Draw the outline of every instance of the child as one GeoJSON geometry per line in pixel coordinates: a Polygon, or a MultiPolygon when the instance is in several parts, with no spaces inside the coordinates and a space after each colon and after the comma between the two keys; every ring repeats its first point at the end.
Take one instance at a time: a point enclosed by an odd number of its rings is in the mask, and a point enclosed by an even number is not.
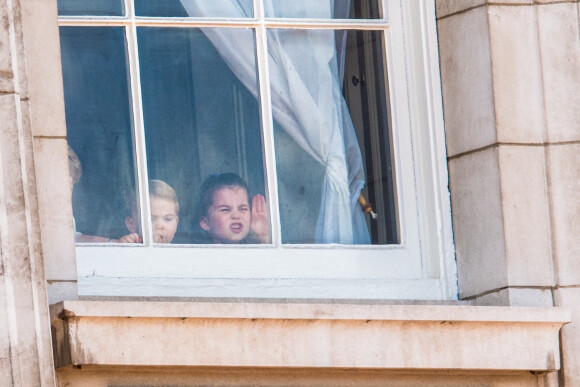
{"type": "Polygon", "coordinates": [[[208,233],[212,243],[220,244],[247,243],[269,243],[269,233],[265,199],[263,195],[255,195],[252,200],[252,204],[250,208],[248,188],[244,180],[234,173],[224,173],[208,177],[201,186],[197,207],[197,219],[202,230],[208,233]]]}
{"type": "MultiPolygon", "coordinates": [[[[153,229],[153,237],[155,243],[170,243],[175,234],[179,220],[179,204],[174,190],[167,184],[160,180],[150,180],[149,185],[152,223],[153,229]]],[[[76,224],[75,227],[75,242],[80,243],[142,243],[142,239],[138,232],[139,226],[136,203],[133,196],[129,201],[128,207],[131,214],[125,218],[125,224],[130,233],[117,239],[93,235],[87,235],[76,231],[76,224]]],[[[82,165],[78,157],[71,147],[68,145],[69,175],[69,182],[72,190],[74,185],[79,182],[82,175],[82,165]]]]}
{"type": "MultiPolygon", "coordinates": [[[[68,149],[69,173],[69,181],[71,193],[72,195],[73,188],[80,180],[82,176],[82,165],[79,158],[69,144],[68,149]]],[[[107,243],[113,241],[109,238],[100,236],[84,234],[76,230],[76,221],[73,215],[73,221],[75,232],[75,243],[107,243]]]]}
{"type": "MultiPolygon", "coordinates": [[[[153,234],[153,241],[156,243],[170,243],[173,239],[176,232],[179,221],[179,204],[176,193],[171,186],[160,180],[149,180],[149,186],[151,217],[151,222],[153,234]]],[[[133,197],[129,202],[130,215],[125,218],[125,223],[127,228],[131,234],[123,236],[118,241],[122,243],[139,243],[143,241],[139,233],[139,225],[137,213],[137,206],[133,197]]]]}

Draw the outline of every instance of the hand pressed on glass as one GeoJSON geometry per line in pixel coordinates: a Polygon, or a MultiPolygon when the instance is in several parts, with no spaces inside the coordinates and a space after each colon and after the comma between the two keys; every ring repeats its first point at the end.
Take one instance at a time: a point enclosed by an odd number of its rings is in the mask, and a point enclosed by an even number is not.
{"type": "Polygon", "coordinates": [[[121,237],[118,239],[112,239],[111,242],[118,243],[142,243],[143,241],[141,236],[137,233],[132,233],[121,237]]]}
{"type": "Polygon", "coordinates": [[[251,207],[249,202],[248,187],[244,180],[234,173],[225,173],[208,177],[201,186],[197,209],[199,225],[209,238],[211,243],[226,244],[253,243],[269,243],[269,234],[265,198],[261,195],[254,196],[251,207]]]}
{"type": "Polygon", "coordinates": [[[258,194],[253,197],[252,201],[251,224],[251,231],[255,237],[261,243],[269,243],[269,230],[265,197],[258,194]]]}

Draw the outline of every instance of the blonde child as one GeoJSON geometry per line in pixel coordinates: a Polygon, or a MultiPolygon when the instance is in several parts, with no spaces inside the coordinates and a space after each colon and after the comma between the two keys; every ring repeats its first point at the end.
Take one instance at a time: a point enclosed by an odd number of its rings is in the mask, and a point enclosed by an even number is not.
{"type": "Polygon", "coordinates": [[[263,195],[255,195],[250,206],[248,188],[244,180],[233,172],[209,176],[202,184],[197,206],[197,218],[201,229],[208,234],[211,243],[221,244],[260,243],[269,243],[269,233],[265,199],[263,195]]]}
{"type": "MultiPolygon", "coordinates": [[[[173,188],[163,181],[159,180],[149,180],[149,186],[151,217],[151,222],[153,234],[153,241],[156,243],[171,243],[175,235],[179,221],[179,204],[176,193],[173,188]]],[[[118,242],[125,243],[142,243],[142,237],[140,236],[136,202],[133,198],[129,203],[130,215],[126,217],[125,222],[126,226],[130,233],[120,238],[118,242]]]]}
{"type": "MultiPolygon", "coordinates": [[[[149,184],[153,235],[154,243],[169,243],[173,240],[179,220],[179,205],[176,193],[168,184],[160,180],[151,180],[149,184]]],[[[126,226],[130,233],[117,239],[113,239],[105,237],[93,235],[87,235],[76,231],[76,224],[75,227],[75,242],[80,243],[141,243],[142,239],[139,233],[139,224],[137,214],[137,207],[134,197],[129,200],[129,208],[130,214],[125,219],[126,226]]],[[[75,184],[78,183],[82,175],[82,165],[78,157],[71,147],[68,145],[69,175],[69,182],[71,189],[71,193],[75,184]]]]}

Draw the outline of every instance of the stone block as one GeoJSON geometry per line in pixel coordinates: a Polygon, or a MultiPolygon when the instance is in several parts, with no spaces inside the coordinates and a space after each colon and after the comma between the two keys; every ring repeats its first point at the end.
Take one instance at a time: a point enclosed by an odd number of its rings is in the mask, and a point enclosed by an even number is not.
{"type": "Polygon", "coordinates": [[[552,262],[549,217],[549,203],[547,193],[547,182],[546,178],[544,148],[540,146],[499,146],[499,165],[501,185],[501,194],[508,276],[508,285],[513,286],[554,286],[554,276],[552,262]]]}
{"type": "Polygon", "coordinates": [[[491,148],[476,153],[465,155],[449,161],[449,170],[454,234],[458,269],[458,280],[460,299],[507,286],[508,280],[501,196],[498,149],[491,148]]]}
{"type": "Polygon", "coordinates": [[[26,78],[26,64],[20,19],[21,21],[21,13],[20,2],[3,2],[0,6],[0,17],[3,22],[0,28],[0,92],[14,92],[18,94],[25,100],[28,96],[28,92],[26,78]]]}
{"type": "Polygon", "coordinates": [[[34,160],[31,134],[27,122],[20,105],[20,100],[16,94],[0,95],[0,157],[2,176],[1,182],[2,200],[0,204],[0,235],[2,242],[1,264],[3,281],[0,304],[7,305],[7,313],[0,313],[0,319],[8,318],[10,329],[10,341],[8,349],[1,343],[0,353],[11,353],[8,362],[13,380],[24,386],[37,386],[44,385],[54,378],[50,342],[50,333],[44,319],[48,319],[42,255],[40,244],[37,203],[35,180],[33,176],[34,160]]]}
{"type": "Polygon", "coordinates": [[[557,376],[557,372],[539,373],[524,372],[510,373],[460,372],[448,372],[427,371],[417,372],[385,371],[373,369],[344,370],[330,369],[288,368],[284,369],[266,368],[211,368],[207,367],[197,368],[194,372],[181,368],[155,368],[154,371],[138,372],[117,369],[112,367],[105,372],[84,367],[82,369],[62,368],[57,370],[59,387],[81,386],[86,387],[141,386],[231,387],[248,386],[289,387],[338,387],[353,386],[376,387],[528,387],[557,387],[559,384],[547,384],[545,380],[550,376],[557,376]]]}
{"type": "Polygon", "coordinates": [[[541,54],[547,129],[547,137],[549,142],[557,142],[576,141],[580,140],[580,38],[578,8],[578,3],[560,2],[553,4],[537,6],[539,35],[541,54]]]}
{"type": "MultiPolygon", "coordinates": [[[[534,2],[537,4],[541,4],[560,3],[566,2],[570,3],[577,2],[577,0],[563,0],[565,1],[559,0],[535,0],[534,2]]],[[[497,0],[500,1],[502,0],[497,0]]]]}
{"type": "Polygon", "coordinates": [[[501,306],[524,307],[549,307],[553,306],[552,289],[520,288],[506,288],[475,298],[473,301],[473,305],[478,306],[501,306]]]}
{"type": "MultiPolygon", "coordinates": [[[[0,23],[0,92],[5,93],[15,92],[16,88],[14,84],[14,73],[12,63],[13,49],[10,37],[11,33],[10,26],[7,22],[0,23]]],[[[8,8],[6,2],[0,2],[0,20],[8,21],[8,8]]]]}
{"type": "Polygon", "coordinates": [[[570,321],[570,311],[553,308],[515,308],[456,306],[324,304],[312,304],[264,302],[233,303],[225,302],[111,302],[64,301],[51,307],[52,322],[56,335],[55,359],[57,368],[73,365],[90,368],[118,366],[139,367],[245,367],[402,370],[413,371],[435,370],[460,371],[553,371],[560,368],[558,332],[562,324],[570,321]]]}
{"type": "Polygon", "coordinates": [[[28,64],[26,68],[26,78],[29,92],[32,132],[34,136],[66,136],[66,130],[64,108],[64,98],[62,82],[62,74],[57,17],[57,6],[54,0],[46,1],[22,1],[22,11],[25,15],[22,20],[22,34],[24,43],[26,47],[26,60],[28,64]]]}
{"type": "Polygon", "coordinates": [[[528,289],[522,288],[509,288],[509,296],[510,306],[515,307],[550,307],[554,306],[553,304],[552,289],[536,289],[532,288],[528,289]]]}
{"type": "Polygon", "coordinates": [[[580,144],[551,145],[548,149],[549,184],[552,212],[552,234],[558,281],[559,286],[574,285],[580,285],[580,265],[579,261],[580,251],[580,150],[580,144]]]}
{"type": "Polygon", "coordinates": [[[50,305],[66,300],[74,300],[78,298],[77,281],[47,281],[47,291],[48,301],[49,305],[50,305]]]}
{"type": "Polygon", "coordinates": [[[490,40],[496,122],[497,137],[499,142],[520,143],[541,143],[544,139],[544,118],[542,80],[535,11],[533,7],[495,6],[489,6],[488,11],[490,34],[490,40]]]}
{"type": "Polygon", "coordinates": [[[22,1],[12,1],[12,16],[13,24],[12,22],[13,46],[12,51],[15,58],[15,62],[13,62],[13,67],[16,66],[17,70],[18,80],[14,79],[19,83],[15,86],[17,92],[22,100],[27,100],[29,96],[28,84],[26,70],[27,72],[28,51],[25,52],[25,48],[22,33],[22,23],[19,22],[22,20],[22,1]]]}
{"type": "Polygon", "coordinates": [[[509,288],[504,288],[498,290],[487,293],[470,300],[474,306],[510,306],[509,292],[509,288]]]}
{"type": "Polygon", "coordinates": [[[491,4],[495,4],[510,5],[510,6],[514,5],[518,6],[523,5],[530,5],[534,3],[534,0],[487,0],[487,3],[491,5],[491,4]]]}
{"type": "MultiPolygon", "coordinates": [[[[9,323],[9,316],[12,317],[8,308],[8,300],[4,297],[0,297],[0,359],[4,359],[0,363],[0,386],[12,386],[13,381],[12,376],[11,364],[9,356],[9,351],[11,346],[11,342],[9,323]]],[[[4,269],[0,265],[0,289],[4,289],[2,295],[6,294],[5,293],[6,286],[4,274],[4,269]]]]}
{"type": "Polygon", "coordinates": [[[492,67],[490,52],[487,7],[480,7],[469,11],[439,20],[438,25],[440,61],[446,132],[447,150],[449,156],[485,147],[496,142],[495,118],[493,95],[492,67]]]}
{"type": "Polygon", "coordinates": [[[558,306],[565,308],[570,309],[572,314],[572,323],[566,325],[561,329],[562,351],[562,358],[564,374],[563,377],[565,386],[580,386],[580,288],[561,288],[556,290],[556,302],[558,306]]]}
{"type": "Polygon", "coordinates": [[[445,17],[455,13],[464,11],[473,8],[485,5],[487,0],[436,0],[436,8],[437,18],[445,17]]]}
{"type": "Polygon", "coordinates": [[[42,247],[45,264],[45,275],[47,280],[76,280],[77,276],[74,242],[74,233],[70,186],[69,181],[67,143],[65,139],[55,139],[37,138],[34,143],[36,172],[39,204],[42,247]]]}

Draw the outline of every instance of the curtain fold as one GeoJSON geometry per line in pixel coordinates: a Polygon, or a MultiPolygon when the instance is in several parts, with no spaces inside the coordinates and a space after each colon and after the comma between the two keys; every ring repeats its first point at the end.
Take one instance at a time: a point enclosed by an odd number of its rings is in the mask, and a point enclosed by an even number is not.
{"type": "MultiPolygon", "coordinates": [[[[345,34],[341,32],[337,39],[333,30],[282,30],[270,29],[267,35],[273,116],[276,121],[300,147],[325,168],[325,176],[322,183],[322,194],[315,238],[315,243],[366,244],[371,242],[365,218],[357,201],[365,182],[362,157],[350,115],[341,91],[345,34]]],[[[235,29],[223,28],[201,28],[232,71],[254,96],[258,97],[258,87],[253,42],[238,38],[235,29]]],[[[209,1],[181,0],[184,8],[190,15],[213,16],[219,10],[245,17],[252,16],[252,10],[237,0],[215,0],[209,1]]],[[[316,9],[311,8],[316,17],[331,17],[334,10],[334,0],[316,1],[316,9]]],[[[279,0],[264,0],[266,11],[271,13],[274,2],[284,3],[279,0]]],[[[304,0],[292,0],[304,2],[304,9],[306,18],[312,3],[304,0]]],[[[341,10],[345,15],[349,10],[341,10]]]]}

